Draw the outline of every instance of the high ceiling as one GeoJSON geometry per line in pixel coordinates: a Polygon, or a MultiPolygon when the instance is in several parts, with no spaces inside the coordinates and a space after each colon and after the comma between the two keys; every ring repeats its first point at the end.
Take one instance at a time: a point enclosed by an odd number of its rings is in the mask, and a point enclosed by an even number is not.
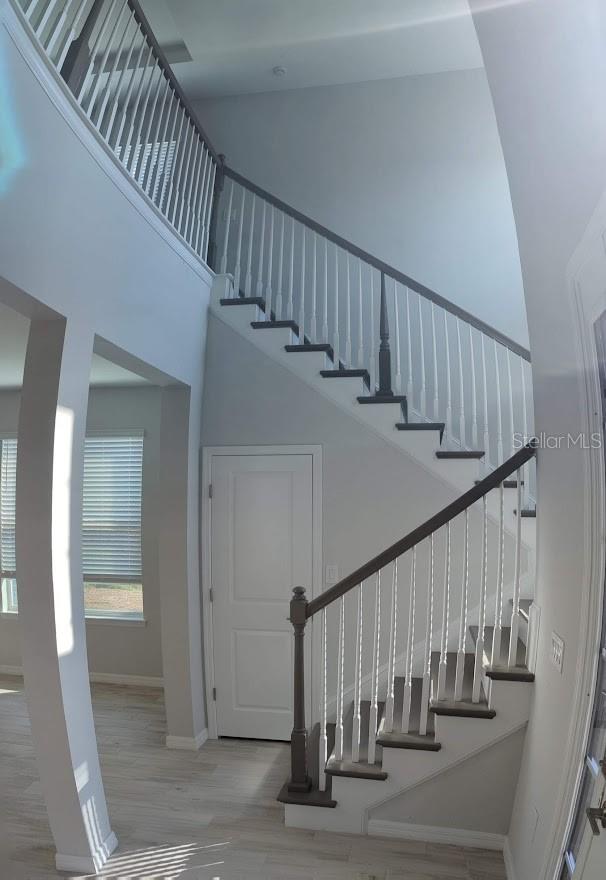
{"type": "MultiPolygon", "coordinates": [[[[22,384],[24,362],[29,328],[29,320],[8,307],[0,305],[0,390],[20,388],[22,384]]],[[[90,383],[95,386],[120,386],[140,384],[146,384],[144,379],[99,356],[94,353],[91,370],[90,383]]]]}
{"type": "Polygon", "coordinates": [[[200,98],[367,81],[482,67],[482,58],[467,0],[143,0],[142,4],[158,40],[163,46],[186,93],[192,98],[200,98]],[[274,68],[284,68],[282,76],[274,73],[274,68]]]}

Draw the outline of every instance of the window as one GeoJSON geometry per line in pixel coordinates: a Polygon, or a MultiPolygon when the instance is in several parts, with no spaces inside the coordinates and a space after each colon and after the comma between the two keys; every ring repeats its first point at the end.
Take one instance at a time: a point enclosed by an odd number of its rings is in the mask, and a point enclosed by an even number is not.
{"type": "MultiPolygon", "coordinates": [[[[83,490],[82,547],[85,607],[87,615],[98,617],[143,618],[142,585],[141,518],[143,446],[143,436],[100,435],[87,437],[85,441],[83,490]]],[[[0,558],[2,566],[2,612],[17,612],[17,595],[15,579],[15,486],[17,445],[16,440],[2,440],[0,492],[0,558]]]]}

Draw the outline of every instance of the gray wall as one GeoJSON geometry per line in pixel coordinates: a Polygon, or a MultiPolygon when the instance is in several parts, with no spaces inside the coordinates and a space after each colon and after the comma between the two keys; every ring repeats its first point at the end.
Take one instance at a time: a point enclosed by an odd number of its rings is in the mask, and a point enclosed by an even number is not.
{"type": "MultiPolygon", "coordinates": [[[[536,431],[550,434],[576,433],[585,426],[581,360],[575,337],[575,308],[567,282],[567,267],[606,185],[606,106],[604,101],[606,12],[602,0],[535,0],[531,3],[501,3],[470,0],[494,101],[510,183],[519,239],[533,361],[536,431]]],[[[563,788],[564,777],[570,771],[566,759],[572,727],[576,721],[573,708],[579,680],[579,651],[587,642],[582,600],[588,582],[587,535],[593,533],[586,500],[603,487],[590,487],[586,453],[578,448],[540,449],[538,459],[537,600],[541,608],[541,629],[534,701],[510,833],[510,843],[518,880],[552,880],[551,859],[557,857],[562,842],[559,812],[570,805],[570,792],[563,788]],[[566,642],[563,675],[550,664],[550,637],[553,630],[566,642]]]]}
{"type": "MultiPolygon", "coordinates": [[[[145,430],[143,474],[142,539],[143,586],[145,625],[116,623],[87,620],[86,626],[89,667],[92,673],[162,677],[160,594],[158,565],[159,505],[159,489],[160,393],[158,388],[150,388],[92,389],[90,394],[87,427],[91,430],[116,431],[139,429],[145,430]]],[[[0,616],[0,666],[21,666],[20,630],[18,616],[0,616]]],[[[0,396],[0,433],[16,433],[19,407],[19,392],[1,391],[0,396]]]]}
{"type": "Polygon", "coordinates": [[[226,153],[228,164],[312,218],[462,306],[520,342],[527,343],[526,319],[515,230],[503,158],[486,78],[482,69],[349,85],[249,95],[199,102],[198,113],[217,148],[226,153]]]}
{"type": "Polygon", "coordinates": [[[509,827],[518,778],[525,734],[525,728],[422,784],[380,805],[371,811],[370,818],[404,823],[472,831],[494,834],[507,834],[509,827]]]}

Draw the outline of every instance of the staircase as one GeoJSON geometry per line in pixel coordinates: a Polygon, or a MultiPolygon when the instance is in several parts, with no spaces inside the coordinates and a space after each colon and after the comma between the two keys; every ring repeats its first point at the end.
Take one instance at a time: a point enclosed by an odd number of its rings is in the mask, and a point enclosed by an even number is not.
{"type": "Polygon", "coordinates": [[[216,271],[211,307],[219,319],[443,482],[444,505],[429,519],[329,589],[308,601],[303,587],[294,588],[290,617],[294,632],[294,723],[291,741],[291,773],[280,793],[287,825],[358,832],[371,828],[373,808],[464,762],[524,727],[529,715],[537,611],[533,604],[536,501],[530,360],[529,351],[453,303],[287,205],[225,165],[201,127],[152,32],[138,0],[10,0],[15,11],[51,73],[61,84],[86,126],[93,130],[154,212],[179,237],[192,258],[207,262],[216,271]]]}

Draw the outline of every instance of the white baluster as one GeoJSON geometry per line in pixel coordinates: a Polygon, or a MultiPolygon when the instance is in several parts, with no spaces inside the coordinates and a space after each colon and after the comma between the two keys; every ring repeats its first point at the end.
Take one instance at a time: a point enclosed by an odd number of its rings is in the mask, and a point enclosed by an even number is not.
{"type": "Polygon", "coordinates": [[[480,699],[484,670],[484,654],[486,611],[488,562],[488,515],[487,498],[485,494],[482,499],[482,538],[481,561],[480,607],[479,614],[478,636],[476,644],[472,698],[472,703],[478,703],[480,699]]]}
{"type": "Polygon", "coordinates": [[[241,198],[238,222],[238,232],[236,242],[236,254],[234,272],[234,295],[236,298],[240,296],[241,269],[241,260],[243,233],[243,228],[246,197],[246,190],[241,186],[241,198]]]}
{"type": "Polygon", "coordinates": [[[358,368],[364,368],[364,343],[363,326],[364,322],[363,311],[363,293],[362,270],[362,263],[361,259],[358,259],[358,339],[357,362],[358,368]]]}
{"type": "Polygon", "coordinates": [[[373,657],[372,676],[372,692],[370,710],[368,738],[368,764],[374,764],[376,759],[376,737],[378,721],[378,685],[380,654],[381,601],[381,572],[377,572],[375,583],[375,608],[374,631],[373,657]]]}
{"type": "Polygon", "coordinates": [[[431,306],[431,327],[432,339],[433,361],[433,379],[434,387],[433,410],[433,416],[435,422],[439,419],[439,403],[438,380],[437,348],[436,333],[435,305],[432,301],[431,306]]]}
{"type": "MultiPolygon", "coordinates": [[[[88,113],[89,118],[97,123],[101,131],[101,124],[106,110],[109,97],[112,91],[112,83],[117,71],[120,58],[123,57],[123,51],[125,42],[134,22],[134,30],[131,37],[130,52],[132,51],[138,30],[138,26],[134,16],[134,11],[131,11],[126,21],[122,35],[115,50],[114,59],[105,83],[100,92],[101,98],[98,111],[95,114],[94,107],[94,99],[90,102],[88,113]]],[[[102,86],[102,77],[99,77],[97,82],[95,88],[102,86]]],[[[122,71],[119,78],[122,78],[124,71],[122,71]]],[[[127,49],[126,56],[130,53],[127,49]]],[[[68,39],[68,45],[72,42],[68,39]]],[[[116,94],[113,99],[116,100],[116,94]]]]}
{"type": "MultiPolygon", "coordinates": [[[[88,100],[83,100],[81,104],[82,108],[90,118],[92,113],[93,107],[100,89],[112,44],[118,28],[121,22],[124,11],[128,9],[128,5],[125,3],[120,10],[116,18],[109,37],[98,68],[94,85],[89,94],[88,100]]],[[[51,9],[52,4],[47,8],[51,9]]]]}
{"type": "Polygon", "coordinates": [[[226,274],[227,270],[227,261],[231,223],[234,188],[234,183],[231,179],[229,182],[229,194],[226,215],[224,237],[222,253],[220,264],[220,274],[226,274]]]}
{"type": "Polygon", "coordinates": [[[395,333],[395,372],[394,381],[397,394],[402,394],[401,359],[400,324],[400,306],[397,286],[397,282],[394,280],[393,288],[394,292],[394,303],[395,325],[394,329],[395,333]]]}
{"type": "Polygon", "coordinates": [[[334,310],[334,323],[333,344],[334,360],[335,368],[339,368],[340,345],[339,324],[339,249],[335,246],[335,263],[334,267],[335,273],[334,310]]]}
{"type": "MultiPolygon", "coordinates": [[[[475,353],[473,343],[472,328],[471,324],[468,324],[471,373],[472,407],[472,425],[471,429],[472,449],[478,450],[478,432],[477,409],[477,389],[476,378],[475,353]]],[[[488,455],[488,450],[485,450],[487,457],[488,455]]]]}
{"type": "MultiPolygon", "coordinates": [[[[59,17],[56,22],[51,34],[49,36],[46,48],[49,57],[52,59],[53,53],[56,47],[57,42],[63,33],[68,17],[74,6],[74,2],[66,2],[59,17]]],[[[66,41],[71,45],[71,38],[66,41]]]]}
{"type": "Polygon", "coordinates": [[[74,5],[79,7],[69,28],[69,31],[64,40],[59,56],[55,62],[55,66],[58,71],[61,71],[70,47],[81,31],[85,17],[89,12],[88,4],[77,0],[69,8],[70,12],[74,5]]]}
{"type": "Polygon", "coordinates": [[[459,385],[459,434],[460,444],[462,449],[466,449],[466,435],[465,412],[464,383],[463,360],[460,321],[456,316],[457,345],[458,355],[459,385]]]}
{"type": "Polygon", "coordinates": [[[162,112],[158,121],[158,130],[155,134],[152,142],[154,145],[143,183],[144,188],[150,198],[158,204],[156,191],[161,167],[165,169],[169,154],[170,141],[167,140],[169,125],[175,106],[174,95],[171,87],[167,80],[167,90],[163,104],[162,112]]]}
{"type": "MultiPolygon", "coordinates": [[[[107,126],[101,125],[104,112],[110,95],[112,77],[108,79],[104,101],[98,117],[99,129],[102,135],[111,143],[111,137],[116,116],[120,106],[120,102],[118,99],[123,93],[128,71],[132,68],[133,60],[136,50],[137,39],[140,35],[139,28],[133,13],[129,25],[134,21],[134,27],[122,69],[119,76],[110,106],[110,111],[107,126]]],[[[139,59],[145,45],[143,40],[139,53],[139,59]]],[[[117,57],[116,61],[120,61],[117,57]]]]}
{"type": "MultiPolygon", "coordinates": [[[[266,214],[266,208],[267,204],[264,199],[262,202],[262,212],[260,230],[259,255],[257,272],[256,297],[263,299],[263,294],[264,282],[263,278],[264,264],[265,238],[266,214]]],[[[265,315],[266,320],[269,321],[270,317],[269,309],[267,309],[265,315]]]]}
{"type": "MultiPolygon", "coordinates": [[[[84,95],[94,74],[95,62],[99,47],[103,39],[117,3],[117,0],[112,0],[107,10],[104,18],[90,49],[89,62],[87,70],[76,96],[78,103],[81,103],[83,95],[84,95]]],[[[101,76],[102,70],[98,70],[97,76],[101,76]]]]}
{"type": "Polygon", "coordinates": [[[345,354],[345,367],[349,369],[352,365],[352,350],[351,327],[351,296],[350,273],[350,256],[349,252],[345,251],[346,277],[345,289],[346,295],[346,331],[345,354]]]}
{"type": "Polygon", "coordinates": [[[322,336],[322,341],[327,343],[329,339],[328,316],[328,242],[327,238],[324,238],[324,253],[323,276],[324,297],[323,298],[323,313],[322,336]]]}
{"type": "Polygon", "coordinates": [[[199,197],[199,192],[200,176],[206,151],[204,143],[196,134],[194,150],[194,156],[192,160],[192,167],[190,172],[184,209],[185,215],[185,222],[181,224],[181,233],[188,243],[193,246],[194,242],[193,233],[195,227],[196,209],[199,197]]]}
{"type": "Polygon", "coordinates": [[[511,668],[517,665],[517,650],[520,622],[520,615],[519,611],[520,603],[520,579],[521,557],[521,518],[522,496],[522,473],[520,469],[516,472],[517,486],[516,525],[514,579],[513,610],[512,608],[508,665],[511,668]]]}
{"type": "Polygon", "coordinates": [[[182,109],[179,101],[175,99],[176,108],[165,158],[162,170],[162,177],[161,184],[158,188],[156,199],[156,204],[161,211],[169,204],[172,185],[182,130],[185,119],[185,114],[182,109]],[[170,145],[174,145],[171,168],[168,167],[169,153],[170,145]],[[165,203],[165,197],[168,188],[168,196],[165,203]]]}
{"type": "Polygon", "coordinates": [[[416,583],[416,556],[417,548],[416,544],[412,549],[411,576],[410,587],[408,620],[407,641],[405,663],[405,676],[403,702],[403,708],[401,729],[405,733],[410,732],[410,723],[413,667],[415,627],[416,583]]]}
{"type": "Polygon", "coordinates": [[[311,288],[312,298],[310,332],[311,343],[317,343],[317,234],[314,230],[312,241],[313,241],[312,254],[312,286],[311,288]]]}
{"type": "MultiPolygon", "coordinates": [[[[134,173],[145,153],[146,141],[140,140],[144,122],[148,115],[148,108],[155,77],[159,72],[158,87],[163,76],[161,67],[155,64],[152,52],[152,65],[146,88],[143,95],[143,85],[147,69],[143,73],[138,93],[135,99],[134,107],[137,108],[133,114],[130,136],[127,140],[131,145],[130,151],[125,164],[128,171],[137,179],[134,173]],[[138,109],[142,94],[141,108],[138,109]],[[138,115],[138,120],[135,126],[135,120],[138,115]],[[140,142],[139,150],[136,149],[140,142]]],[[[192,126],[193,136],[195,138],[195,127],[192,126]]]]}
{"type": "Polygon", "coordinates": [[[294,218],[291,218],[290,250],[289,257],[288,293],[287,308],[287,316],[288,320],[294,320],[294,304],[293,300],[294,286],[294,254],[295,232],[295,222],[294,218]]]}
{"type": "MultiPolygon", "coordinates": [[[[524,443],[528,442],[528,421],[527,398],[526,373],[526,361],[520,357],[521,374],[522,396],[523,422],[523,429],[524,443]]],[[[529,485],[530,462],[526,462],[522,470],[523,488],[523,509],[527,506],[528,501],[529,485]]]]}
{"type": "Polygon", "coordinates": [[[299,334],[303,342],[305,338],[305,287],[306,265],[306,227],[301,224],[301,266],[300,287],[299,310],[298,325],[299,323],[299,334]]]}
{"type": "Polygon", "coordinates": [[[491,460],[490,451],[490,440],[488,416],[488,381],[486,361],[485,339],[485,335],[481,332],[481,351],[483,398],[483,419],[484,423],[483,427],[484,463],[485,474],[489,473],[491,460]]]}
{"type": "Polygon", "coordinates": [[[197,213],[196,223],[195,250],[204,257],[206,253],[207,226],[208,226],[210,211],[212,207],[216,170],[216,166],[214,161],[207,151],[207,160],[205,164],[201,197],[200,207],[197,213]]]}
{"type": "Polygon", "coordinates": [[[245,297],[252,297],[252,255],[254,239],[255,210],[256,204],[256,197],[254,193],[251,193],[252,200],[251,207],[248,238],[247,257],[245,280],[244,289],[245,297]]]}
{"type": "Polygon", "coordinates": [[[408,287],[405,288],[406,298],[406,314],[407,336],[407,398],[409,410],[414,406],[413,391],[412,348],[411,316],[410,307],[410,292],[408,287]]]}
{"type": "Polygon", "coordinates": [[[356,645],[354,689],[354,707],[352,737],[352,762],[358,762],[360,757],[361,715],[362,664],[363,624],[363,583],[358,588],[357,622],[356,645]]]}
{"type": "Polygon", "coordinates": [[[495,366],[495,381],[497,421],[497,466],[503,463],[504,459],[504,453],[502,427],[502,408],[501,389],[500,370],[498,352],[496,340],[493,340],[493,346],[495,366]]]}
{"type": "Polygon", "coordinates": [[[194,145],[198,142],[198,138],[195,126],[192,124],[188,132],[189,136],[187,152],[184,161],[177,192],[175,199],[175,209],[173,213],[172,221],[177,230],[180,232],[182,228],[183,217],[188,200],[191,187],[192,165],[192,155],[194,155],[194,145]]]}
{"type": "Polygon", "coordinates": [[[35,30],[36,36],[40,39],[42,39],[42,35],[49,21],[51,16],[55,10],[59,0],[50,0],[35,30]]]}
{"type": "Polygon", "coordinates": [[[397,635],[398,593],[398,562],[396,558],[393,564],[392,583],[391,610],[390,637],[389,648],[387,688],[385,708],[385,721],[384,728],[386,732],[392,732],[394,725],[394,694],[395,666],[397,635]]]}
{"type": "MultiPolygon", "coordinates": [[[[273,263],[274,231],[274,218],[275,210],[273,205],[270,205],[270,222],[268,248],[268,266],[266,292],[266,304],[268,320],[272,321],[272,298],[273,294],[272,287],[273,263]]],[[[278,317],[274,315],[273,317],[278,317]]]]}
{"type": "Polygon", "coordinates": [[[370,292],[370,328],[369,332],[370,342],[369,366],[370,388],[371,393],[375,393],[376,383],[376,354],[375,343],[374,320],[374,273],[372,267],[369,267],[370,275],[369,294],[370,292]]]}
{"type": "Polygon", "coordinates": [[[448,522],[446,528],[445,567],[445,572],[443,606],[442,631],[440,659],[439,666],[437,700],[444,700],[446,695],[446,682],[448,651],[449,623],[450,609],[450,578],[451,556],[451,523],[448,522]]]}
{"type": "Polygon", "coordinates": [[[343,694],[344,672],[344,649],[345,627],[345,612],[344,597],[341,597],[339,607],[338,659],[337,678],[337,713],[335,731],[335,739],[334,756],[337,761],[343,760],[343,694]]]}
{"type": "Polygon", "coordinates": [[[498,560],[495,623],[492,650],[492,666],[499,666],[501,657],[502,629],[503,580],[504,576],[504,487],[502,482],[499,488],[499,516],[498,539],[498,560]]]}
{"type": "Polygon", "coordinates": [[[448,313],[445,309],[443,312],[444,318],[445,351],[446,361],[447,401],[446,414],[446,434],[449,439],[453,439],[452,410],[452,394],[451,371],[450,344],[448,324],[448,313]]]}
{"type": "Polygon", "coordinates": [[[322,660],[321,679],[321,713],[319,747],[319,787],[323,792],[326,788],[326,775],[325,770],[328,757],[327,750],[327,638],[326,609],[322,609],[321,614],[321,656],[322,660]]]}
{"type": "MultiPolygon", "coordinates": [[[[153,51],[150,45],[145,52],[143,51],[148,44],[144,40],[137,59],[137,65],[132,74],[122,108],[117,135],[113,142],[114,150],[124,163],[133,127],[133,122],[142,86],[150,61],[153,57],[153,51]],[[138,78],[139,80],[136,99],[132,100],[133,91],[138,78]],[[128,119],[130,120],[127,137],[123,140],[123,136],[128,119]]],[[[183,144],[182,137],[183,133],[181,128],[178,144],[183,144]]],[[[183,120],[187,119],[186,111],[183,111],[183,120]]],[[[171,184],[174,179],[174,174],[171,178],[171,184]]],[[[169,198],[167,205],[171,202],[169,198]]],[[[181,149],[180,157],[183,151],[181,149]]]]}
{"type": "Polygon", "coordinates": [[[146,178],[145,171],[147,166],[152,160],[152,155],[154,147],[154,142],[151,136],[152,126],[158,118],[158,108],[159,104],[165,97],[168,90],[168,82],[164,74],[162,66],[156,68],[159,73],[158,83],[154,90],[154,99],[147,117],[147,122],[141,138],[141,147],[137,164],[133,171],[133,176],[140,184],[145,189],[144,182],[146,178]]]}
{"type": "Polygon", "coordinates": [[[429,704],[431,697],[431,674],[433,627],[434,595],[434,536],[432,532],[429,539],[429,582],[427,608],[427,622],[425,648],[423,680],[422,685],[421,710],[419,728],[419,733],[423,736],[427,734],[429,704]]]}
{"type": "Polygon", "coordinates": [[[419,293],[417,296],[418,305],[419,325],[420,357],[421,373],[420,406],[420,413],[421,417],[427,419],[428,417],[427,403],[426,380],[425,342],[423,320],[423,301],[419,293]]]}
{"type": "Polygon", "coordinates": [[[276,306],[275,310],[276,314],[276,320],[281,320],[283,315],[283,299],[282,295],[283,285],[283,263],[284,253],[285,231],[285,214],[281,211],[281,226],[278,253],[278,272],[277,285],[276,306]]]}
{"type": "Polygon", "coordinates": [[[462,701],[466,654],[465,650],[467,633],[468,609],[469,575],[469,507],[464,512],[464,545],[462,591],[461,596],[460,621],[455,686],[455,701],[462,701]]]}
{"type": "Polygon", "coordinates": [[[511,353],[509,349],[506,349],[507,367],[508,399],[510,418],[510,425],[511,437],[509,449],[512,455],[514,454],[515,450],[514,444],[515,440],[515,418],[513,396],[513,388],[511,366],[511,353]]]}

